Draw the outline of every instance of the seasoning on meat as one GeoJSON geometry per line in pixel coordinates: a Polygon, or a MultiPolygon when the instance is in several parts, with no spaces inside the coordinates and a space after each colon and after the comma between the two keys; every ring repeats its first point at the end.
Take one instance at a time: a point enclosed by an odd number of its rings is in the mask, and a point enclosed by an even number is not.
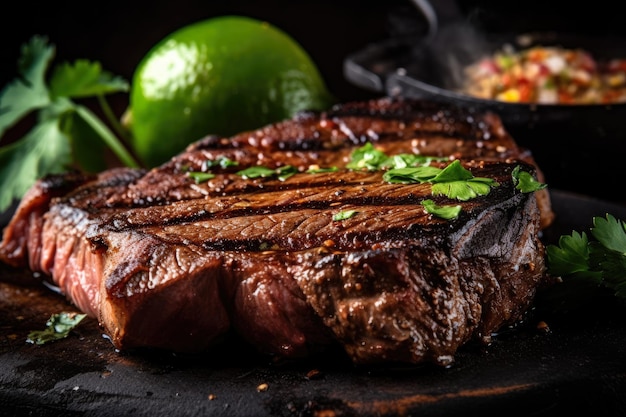
{"type": "Polygon", "coordinates": [[[79,309],[97,319],[116,348],[123,350],[146,347],[186,352],[206,350],[232,331],[264,353],[281,357],[302,357],[340,345],[356,364],[392,362],[451,364],[459,347],[472,340],[489,343],[492,333],[522,317],[546,277],[540,231],[552,218],[547,190],[521,192],[512,173],[522,170],[535,178],[541,175],[529,152],[518,147],[494,114],[480,114],[427,102],[387,98],[340,105],[321,113],[303,113],[292,119],[229,138],[206,137],[158,168],[147,171],[118,167],[93,176],[70,173],[42,179],[25,195],[3,236],[0,259],[15,266],[28,267],[51,280],[79,309]],[[431,183],[391,183],[383,180],[383,171],[346,168],[352,154],[369,142],[386,155],[415,154],[436,156],[439,167],[456,160],[476,178],[490,178],[497,184],[486,194],[462,201],[432,193],[431,183]],[[298,171],[287,177],[244,177],[237,172],[261,165],[275,171],[290,165],[298,171]],[[421,203],[429,199],[437,206],[460,205],[459,214],[449,220],[430,214],[421,203]],[[198,182],[186,173],[207,171],[209,165],[214,176],[198,182]],[[359,214],[334,221],[334,214],[354,210],[359,214]],[[313,165],[338,168],[324,172],[306,172],[313,165]],[[219,160],[237,162],[222,165],[205,163],[219,160]]]}

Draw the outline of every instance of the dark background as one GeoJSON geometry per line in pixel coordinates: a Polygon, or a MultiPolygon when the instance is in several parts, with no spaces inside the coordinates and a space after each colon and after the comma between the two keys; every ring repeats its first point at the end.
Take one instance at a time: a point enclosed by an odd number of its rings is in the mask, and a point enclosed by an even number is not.
{"type": "MultiPolygon", "coordinates": [[[[0,49],[0,87],[15,77],[20,47],[35,34],[44,35],[56,46],[55,63],[83,59],[100,62],[106,71],[130,81],[137,65],[150,48],[172,32],[186,25],[202,20],[223,15],[243,15],[266,21],[285,31],[303,46],[320,70],[331,93],[340,101],[360,100],[382,95],[379,91],[367,90],[352,83],[344,75],[344,61],[348,55],[399,35],[426,33],[428,25],[412,0],[277,0],[255,1],[251,0],[211,1],[190,0],[139,2],[113,0],[106,2],[31,2],[23,1],[15,3],[0,15],[0,39],[3,45],[0,49]]],[[[539,164],[553,170],[548,173],[551,186],[622,202],[623,198],[612,186],[595,178],[614,176],[615,166],[621,166],[623,153],[626,149],[626,125],[621,127],[622,116],[601,115],[620,125],[615,128],[604,128],[592,115],[590,123],[579,120],[584,130],[572,125],[566,133],[563,123],[544,134],[535,129],[527,132],[530,140],[507,126],[517,142],[532,149],[539,164]],[[593,166],[596,177],[585,174],[583,167],[588,171],[593,166]],[[606,148],[612,148],[611,159],[607,160],[606,148]],[[600,141],[594,140],[597,131],[601,136],[600,141]],[[592,154],[585,149],[591,142],[592,154]],[[617,129],[618,134],[606,133],[617,129]]],[[[590,35],[626,35],[623,16],[612,1],[600,0],[579,5],[564,1],[528,0],[516,4],[500,0],[431,0],[444,24],[457,18],[486,34],[549,31],[590,35]]],[[[106,97],[119,117],[129,105],[127,92],[106,97]]],[[[2,139],[9,142],[20,136],[20,128],[14,128],[2,139]]],[[[94,99],[93,110],[99,111],[94,99]]]]}
{"type": "MultiPolygon", "coordinates": [[[[99,61],[109,71],[130,80],[137,64],[150,48],[168,34],[183,26],[199,20],[226,14],[240,14],[268,21],[284,30],[301,43],[318,65],[331,91],[342,100],[360,99],[373,95],[351,84],[343,77],[343,61],[346,55],[358,50],[370,43],[379,41],[399,33],[425,31],[424,21],[411,0],[329,0],[303,1],[270,0],[198,1],[190,0],[139,2],[112,0],[107,2],[76,2],[27,1],[15,2],[1,14],[0,35],[3,45],[0,49],[0,87],[4,85],[15,76],[20,46],[35,34],[46,35],[57,48],[56,61],[71,61],[81,58],[99,61]]],[[[499,0],[431,0],[445,12],[450,5],[458,7],[459,14],[483,31],[500,31],[546,29],[604,33],[624,31],[623,16],[615,10],[614,3],[606,0],[583,3],[584,7],[574,7],[573,2],[528,0],[518,4],[499,0]]]]}

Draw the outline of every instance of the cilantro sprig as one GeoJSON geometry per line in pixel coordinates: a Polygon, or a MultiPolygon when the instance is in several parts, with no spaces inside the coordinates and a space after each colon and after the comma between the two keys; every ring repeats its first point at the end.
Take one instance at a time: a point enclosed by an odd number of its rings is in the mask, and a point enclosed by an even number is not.
{"type": "Polygon", "coordinates": [[[6,210],[13,201],[22,197],[37,179],[49,174],[65,172],[71,167],[93,172],[100,171],[105,165],[103,147],[109,147],[124,165],[135,167],[140,166],[117,136],[124,138],[124,132],[104,98],[108,94],[128,91],[129,86],[126,81],[103,70],[100,63],[77,59],[74,63],[63,63],[55,66],[49,78],[47,76],[56,52],[55,48],[45,37],[33,36],[30,41],[22,46],[18,67],[18,76],[0,91],[0,139],[13,127],[26,117],[34,113],[37,121],[24,136],[0,148],[0,211],[6,210]],[[109,122],[105,124],[86,106],[78,104],[75,99],[96,98],[109,122]]]}
{"type": "Polygon", "coordinates": [[[564,235],[560,237],[557,245],[547,245],[546,250],[548,271],[551,275],[561,277],[564,283],[571,282],[585,282],[598,288],[608,289],[621,299],[626,299],[626,224],[609,213],[606,217],[593,217],[593,225],[588,234],[584,231],[580,232],[574,231],[569,235],[564,235]]]}

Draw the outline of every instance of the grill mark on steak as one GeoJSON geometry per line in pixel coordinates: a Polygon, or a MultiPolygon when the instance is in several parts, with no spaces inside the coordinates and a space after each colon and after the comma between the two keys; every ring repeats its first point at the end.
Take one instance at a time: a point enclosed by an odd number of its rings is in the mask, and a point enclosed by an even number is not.
{"type": "MultiPolygon", "coordinates": [[[[306,247],[319,246],[326,240],[333,240],[342,247],[354,246],[354,240],[366,245],[375,240],[406,233],[425,230],[431,233],[430,224],[449,223],[439,219],[429,220],[428,215],[419,204],[426,198],[442,199],[431,196],[429,184],[387,184],[382,181],[381,172],[371,173],[336,172],[321,174],[305,174],[282,181],[274,180],[265,181],[261,193],[247,193],[235,192],[231,195],[214,197],[209,200],[179,200],[170,205],[131,208],[122,212],[112,211],[110,217],[102,216],[101,232],[145,229],[149,233],[171,243],[195,244],[209,250],[263,250],[269,248],[276,250],[300,250],[306,247]],[[333,213],[353,208],[358,211],[357,217],[341,222],[332,222],[333,213]],[[300,223],[298,219],[308,219],[306,224],[323,224],[326,229],[302,233],[296,229],[300,223]],[[338,190],[332,179],[338,176],[354,177],[355,181],[346,181],[338,190]],[[410,225],[423,224],[424,230],[414,226],[406,230],[407,221],[410,225]],[[253,233],[254,225],[258,226],[258,232],[253,233]],[[335,238],[340,232],[343,238],[335,238]],[[280,213],[279,219],[272,217],[280,213]],[[190,234],[188,228],[196,231],[190,234]]],[[[510,176],[510,164],[503,170],[498,163],[484,165],[480,170],[474,169],[476,176],[489,176],[506,185],[506,175],[510,176]]],[[[460,221],[464,221],[465,212],[471,214],[471,208],[479,200],[460,203],[464,210],[460,221]]],[[[84,201],[85,208],[94,206],[88,201],[84,201]]],[[[77,208],[75,200],[70,194],[67,199],[72,200],[77,208]]],[[[93,239],[101,240],[96,236],[88,235],[93,239]]],[[[503,191],[493,190],[494,195],[503,191]]]]}
{"type": "Polygon", "coordinates": [[[265,353],[296,358],[339,343],[356,363],[398,362],[450,364],[458,348],[474,338],[488,344],[492,332],[520,318],[546,274],[539,233],[551,216],[547,192],[524,194],[515,190],[510,171],[517,166],[540,177],[529,153],[518,148],[494,115],[471,114],[426,103],[394,98],[336,106],[327,112],[302,114],[289,120],[226,139],[208,136],[161,166],[148,171],[117,168],[92,176],[61,176],[42,179],[26,194],[3,236],[0,259],[16,266],[27,266],[50,277],[77,307],[98,319],[118,350],[146,347],[186,351],[204,350],[231,329],[265,353]],[[492,177],[501,184],[487,195],[463,202],[431,195],[429,184],[387,184],[380,173],[345,170],[350,154],[367,140],[388,154],[417,153],[457,158],[477,176],[492,177]],[[283,181],[273,178],[247,179],[235,174],[239,169],[260,165],[275,168],[291,164],[301,172],[283,181]],[[185,173],[202,169],[204,162],[226,157],[239,162],[239,166],[214,170],[214,178],[199,184],[185,173]],[[458,218],[446,221],[426,213],[420,203],[427,197],[439,204],[460,204],[463,210],[458,218]],[[304,172],[312,165],[339,167],[337,172],[314,174],[304,172]],[[343,221],[332,221],[333,214],[352,208],[359,214],[343,221]]]}

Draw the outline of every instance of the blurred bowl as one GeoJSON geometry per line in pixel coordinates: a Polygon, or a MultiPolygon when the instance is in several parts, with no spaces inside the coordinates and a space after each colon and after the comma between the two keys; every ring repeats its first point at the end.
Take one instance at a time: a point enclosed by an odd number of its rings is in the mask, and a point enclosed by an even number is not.
{"type": "Polygon", "coordinates": [[[490,111],[499,115],[505,127],[518,143],[531,151],[545,175],[549,186],[615,201],[626,200],[614,183],[621,176],[620,167],[626,154],[626,103],[605,104],[547,104],[513,103],[477,98],[460,92],[462,70],[482,56],[487,56],[508,44],[519,49],[534,46],[559,46],[565,48],[581,48],[589,52],[598,60],[626,57],[626,42],[623,38],[605,36],[599,37],[557,33],[500,34],[487,36],[477,33],[467,26],[447,26],[433,37],[406,36],[390,39],[371,45],[348,56],[344,62],[344,75],[351,82],[363,88],[389,95],[425,99],[454,105],[481,112],[490,111]]]}

